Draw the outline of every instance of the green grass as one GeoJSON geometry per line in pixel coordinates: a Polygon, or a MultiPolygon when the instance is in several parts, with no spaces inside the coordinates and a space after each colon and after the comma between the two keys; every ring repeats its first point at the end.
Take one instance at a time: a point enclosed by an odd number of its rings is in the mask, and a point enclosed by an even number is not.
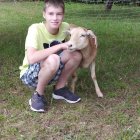
{"type": "Polygon", "coordinates": [[[104,11],[104,5],[95,5],[70,3],[66,3],[66,12],[65,21],[89,28],[93,30],[97,36],[99,45],[97,58],[96,61],[96,73],[99,85],[104,94],[104,98],[100,99],[96,96],[94,86],[88,70],[86,69],[79,70],[78,74],[79,78],[76,88],[76,93],[83,99],[80,103],[72,105],[60,101],[56,101],[51,98],[52,86],[47,87],[46,96],[48,103],[48,111],[44,114],[35,113],[30,111],[28,104],[28,99],[30,99],[32,91],[31,91],[20,82],[19,75],[19,71],[18,67],[22,64],[24,53],[24,43],[28,28],[33,23],[40,22],[43,20],[42,13],[42,9],[43,3],[39,2],[23,2],[14,4],[12,3],[0,3],[0,127],[0,138],[3,140],[54,140],[52,139],[59,140],[138,140],[140,137],[140,62],[140,38],[140,19],[139,15],[140,11],[139,7],[127,6],[117,6],[113,5],[112,11],[108,12],[104,11]]]}

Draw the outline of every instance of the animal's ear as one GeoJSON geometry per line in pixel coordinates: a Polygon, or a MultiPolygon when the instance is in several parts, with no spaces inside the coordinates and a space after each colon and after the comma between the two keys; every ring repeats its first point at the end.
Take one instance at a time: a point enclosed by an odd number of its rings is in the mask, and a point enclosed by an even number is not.
{"type": "Polygon", "coordinates": [[[78,27],[77,25],[73,24],[69,24],[70,29],[72,29],[78,27]]]}
{"type": "Polygon", "coordinates": [[[94,39],[96,37],[92,30],[87,30],[87,34],[93,37],[94,39]]]}
{"type": "Polygon", "coordinates": [[[70,30],[67,30],[63,32],[66,36],[65,40],[68,41],[70,39],[71,35],[70,30]]]}
{"type": "Polygon", "coordinates": [[[70,31],[71,30],[67,30],[63,32],[64,34],[69,35],[71,34],[70,31]]]}
{"type": "Polygon", "coordinates": [[[87,33],[89,37],[90,41],[91,44],[96,46],[96,49],[98,44],[97,43],[97,38],[93,32],[94,31],[88,30],[87,29],[87,33]]]}

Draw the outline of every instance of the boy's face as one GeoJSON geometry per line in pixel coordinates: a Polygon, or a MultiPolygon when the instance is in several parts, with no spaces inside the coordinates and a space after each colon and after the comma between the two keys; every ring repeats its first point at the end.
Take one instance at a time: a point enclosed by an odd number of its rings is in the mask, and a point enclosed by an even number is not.
{"type": "Polygon", "coordinates": [[[47,5],[46,11],[43,12],[43,16],[46,20],[46,24],[49,29],[58,29],[62,22],[64,17],[64,13],[62,8],[60,7],[55,7],[51,5],[49,5],[48,7],[47,5]]]}

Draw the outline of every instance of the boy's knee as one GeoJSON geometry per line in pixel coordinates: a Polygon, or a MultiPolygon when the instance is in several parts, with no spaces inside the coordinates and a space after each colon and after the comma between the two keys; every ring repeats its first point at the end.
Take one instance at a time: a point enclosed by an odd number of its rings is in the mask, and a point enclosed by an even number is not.
{"type": "Polygon", "coordinates": [[[54,54],[51,55],[45,59],[43,63],[43,68],[44,66],[47,70],[49,67],[50,71],[55,72],[56,72],[59,67],[60,61],[60,57],[58,55],[54,54]]]}

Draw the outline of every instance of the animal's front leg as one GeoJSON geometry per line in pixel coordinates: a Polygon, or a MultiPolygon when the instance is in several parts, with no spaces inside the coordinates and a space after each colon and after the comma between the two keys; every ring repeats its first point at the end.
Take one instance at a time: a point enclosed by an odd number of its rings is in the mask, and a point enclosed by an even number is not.
{"type": "Polygon", "coordinates": [[[98,97],[103,97],[103,95],[98,85],[95,72],[95,62],[96,61],[92,62],[90,66],[91,76],[93,80],[95,87],[96,93],[98,97]]]}
{"type": "Polygon", "coordinates": [[[76,84],[78,77],[77,79],[77,75],[76,70],[72,75],[71,85],[71,89],[73,93],[75,92],[75,88],[76,84]]]}

